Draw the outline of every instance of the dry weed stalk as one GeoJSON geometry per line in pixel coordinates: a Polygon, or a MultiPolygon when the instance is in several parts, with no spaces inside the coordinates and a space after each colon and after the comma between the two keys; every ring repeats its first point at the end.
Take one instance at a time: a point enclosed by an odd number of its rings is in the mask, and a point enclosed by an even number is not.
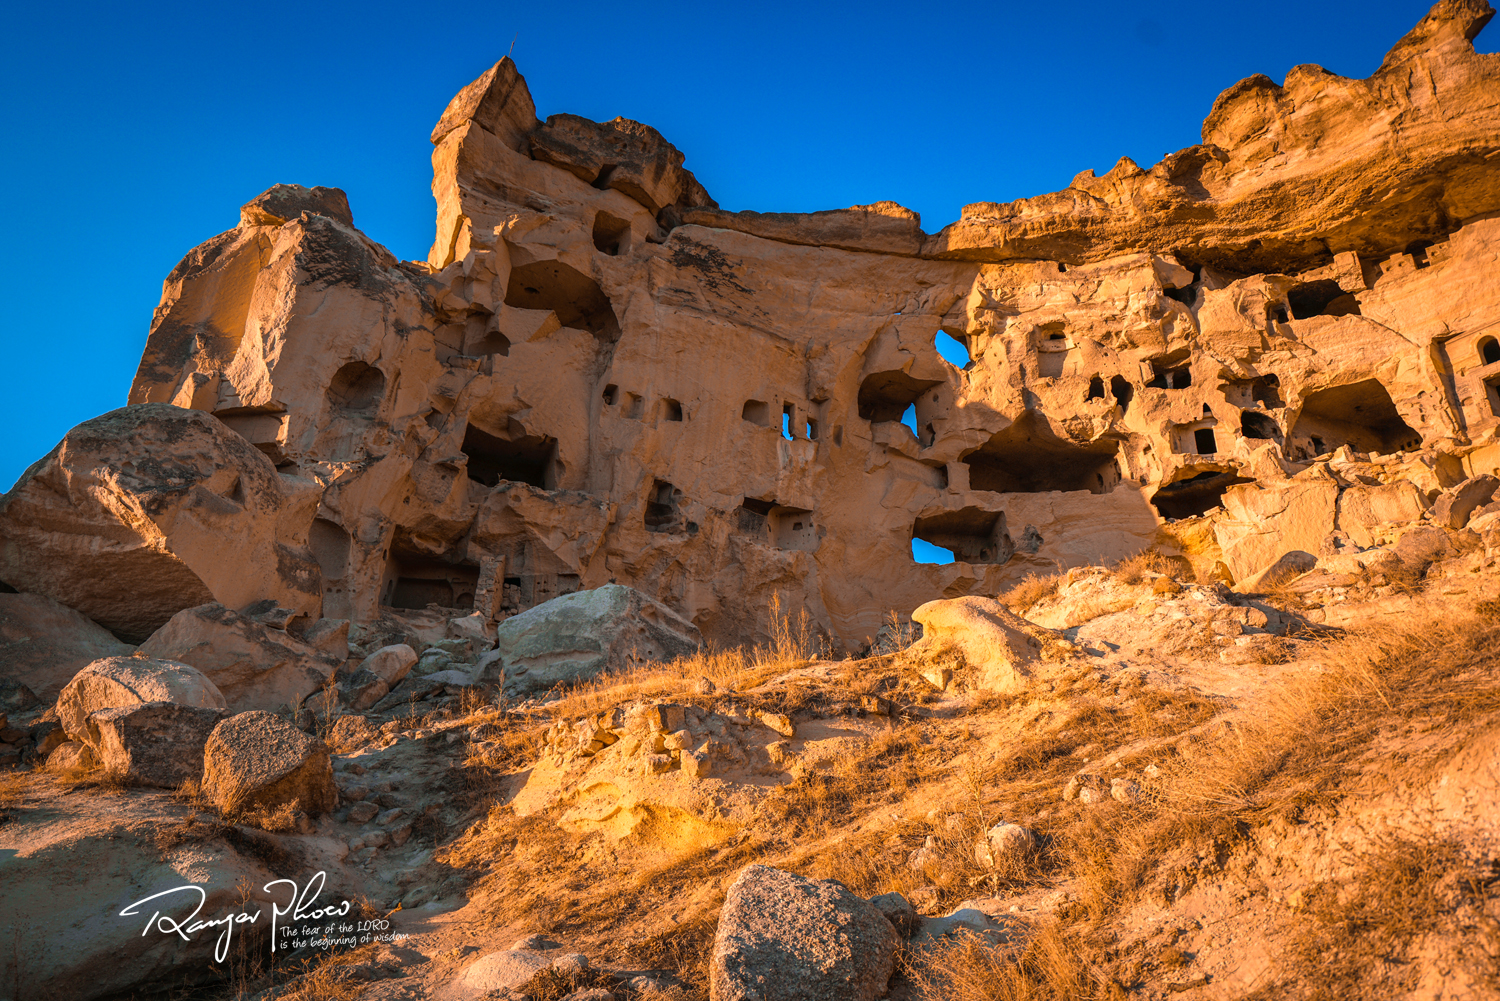
{"type": "Polygon", "coordinates": [[[1020,614],[1056,593],[1064,579],[1063,574],[1059,573],[1042,576],[1033,573],[1027,575],[1022,582],[1000,596],[1000,601],[1012,610],[1020,614]]]}

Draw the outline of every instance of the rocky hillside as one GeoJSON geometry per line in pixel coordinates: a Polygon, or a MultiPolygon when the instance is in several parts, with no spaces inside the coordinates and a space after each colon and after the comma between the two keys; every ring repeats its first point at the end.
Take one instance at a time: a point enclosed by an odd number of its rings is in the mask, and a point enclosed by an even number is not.
{"type": "Polygon", "coordinates": [[[128,405],[77,426],[0,499],[0,998],[522,1001],[1500,998],[1500,509],[1499,58],[1471,45],[1492,12],[1484,0],[1441,0],[1364,81],[1300,65],[1280,84],[1254,76],[1219,96],[1198,144],[1146,170],[1128,161],[1050,196],[973,207],[936,235],[894,202],[803,215],[721,211],[668,140],[645,124],[537,115],[524,79],[504,59],[454,98],[433,130],[437,238],[427,262],[401,262],[358,230],[342,191],[278,184],[242,207],[239,226],[196,247],[167,278],[128,405]],[[914,563],[914,539],[951,550],[953,563],[914,563]],[[968,352],[962,367],[938,354],[940,337],[968,352]]]}

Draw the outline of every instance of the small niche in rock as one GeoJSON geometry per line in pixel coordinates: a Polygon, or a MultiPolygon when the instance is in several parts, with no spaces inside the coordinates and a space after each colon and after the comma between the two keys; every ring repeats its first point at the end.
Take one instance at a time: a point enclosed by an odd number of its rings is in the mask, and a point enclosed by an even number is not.
{"type": "Polygon", "coordinates": [[[1103,439],[1084,445],[1056,437],[1044,419],[1034,411],[1027,411],[1009,427],[995,434],[985,444],[961,457],[970,469],[970,484],[972,489],[1002,492],[1087,491],[1098,494],[1111,492],[1120,481],[1120,472],[1115,459],[1119,443],[1111,439],[1103,439]]]}
{"type": "Polygon", "coordinates": [[[620,331],[619,323],[609,299],[597,283],[570,266],[554,260],[548,260],[519,266],[512,269],[505,299],[506,305],[518,308],[554,311],[563,326],[586,330],[603,340],[612,341],[618,338],[620,331]]]}
{"type": "Polygon", "coordinates": [[[1097,399],[1102,400],[1105,398],[1104,386],[1102,378],[1098,376],[1094,376],[1090,380],[1086,397],[1087,400],[1093,400],[1097,399]]]}
{"type": "Polygon", "coordinates": [[[513,439],[499,437],[470,424],[466,429],[462,450],[468,458],[467,473],[469,479],[490,487],[496,486],[501,480],[523,483],[546,489],[555,489],[556,439],[540,435],[527,435],[513,439]]]}
{"type": "Polygon", "coordinates": [[[668,398],[662,400],[663,408],[663,416],[666,421],[675,422],[682,422],[684,419],[684,413],[682,405],[679,401],[668,398]]]}
{"type": "Polygon", "coordinates": [[[1478,343],[1477,348],[1483,365],[1489,365],[1500,362],[1500,343],[1495,337],[1483,337],[1478,343]]]}
{"type": "Polygon", "coordinates": [[[746,497],[742,502],[737,513],[737,530],[751,534],[766,534],[769,514],[777,506],[774,500],[764,500],[746,497]]]}
{"type": "Polygon", "coordinates": [[[1269,440],[1280,442],[1283,437],[1281,429],[1275,420],[1268,415],[1254,411],[1247,410],[1241,412],[1241,432],[1246,438],[1269,440]]]}
{"type": "Polygon", "coordinates": [[[655,533],[673,533],[685,531],[686,523],[679,509],[682,492],[669,482],[657,479],[653,483],[647,502],[644,517],[644,525],[647,531],[655,533]]]}
{"type": "Polygon", "coordinates": [[[866,377],[861,384],[857,400],[858,413],[862,419],[875,423],[901,420],[903,413],[909,408],[914,406],[927,390],[940,385],[937,381],[915,379],[900,370],[873,374],[866,377]]]}
{"type": "Polygon", "coordinates": [[[1216,508],[1221,507],[1223,494],[1230,486],[1254,481],[1231,472],[1217,471],[1204,471],[1159,488],[1150,500],[1153,505],[1164,518],[1177,519],[1203,515],[1216,508]]]}
{"type": "Polygon", "coordinates": [[[325,580],[335,580],[343,578],[347,573],[351,542],[349,534],[335,522],[322,518],[315,518],[309,532],[309,546],[325,580]]]}
{"type": "Polygon", "coordinates": [[[383,399],[386,383],[385,374],[379,369],[360,361],[353,361],[342,366],[335,374],[327,390],[327,397],[330,404],[336,408],[347,412],[368,415],[376,411],[383,399]]]}
{"type": "Polygon", "coordinates": [[[1251,388],[1251,395],[1253,400],[1270,409],[1280,408],[1285,405],[1279,394],[1279,377],[1274,374],[1269,374],[1252,379],[1251,388]]]}
{"type": "Polygon", "coordinates": [[[953,561],[983,564],[1003,564],[1011,558],[1016,548],[1008,532],[1004,513],[971,507],[955,511],[950,511],[916,519],[913,528],[913,538],[951,552],[953,561]]]}
{"type": "Polygon", "coordinates": [[[1378,380],[1371,379],[1344,386],[1333,387],[1308,394],[1294,424],[1287,430],[1286,437],[1292,447],[1293,457],[1314,457],[1347,445],[1356,452],[1386,454],[1421,447],[1421,436],[1402,419],[1385,387],[1378,380]]]}
{"type": "Polygon", "coordinates": [[[934,345],[939,355],[945,360],[956,367],[966,369],[972,364],[972,358],[966,340],[961,340],[957,337],[945,331],[940,330],[935,334],[934,345]]]}
{"type": "Polygon", "coordinates": [[[1122,413],[1128,410],[1130,403],[1133,398],[1134,387],[1122,376],[1116,375],[1110,379],[1110,393],[1121,409],[1122,413]]]}
{"type": "Polygon", "coordinates": [[[461,610],[472,609],[478,582],[478,567],[470,564],[447,562],[437,558],[418,556],[395,556],[390,560],[382,593],[382,604],[395,608],[424,609],[430,605],[461,610]]]}
{"type": "Polygon", "coordinates": [[[1197,296],[1197,288],[1193,285],[1180,288],[1169,288],[1163,289],[1163,295],[1190,307],[1195,303],[1197,296]]]}
{"type": "Polygon", "coordinates": [[[1217,453],[1218,449],[1214,428],[1199,428],[1194,431],[1195,450],[1200,454],[1211,455],[1217,453]]]}
{"type": "Polygon", "coordinates": [[[618,399],[618,386],[611,384],[605,387],[602,394],[603,403],[607,406],[614,406],[618,399]]]}
{"type": "Polygon", "coordinates": [[[599,252],[612,256],[618,256],[625,244],[625,239],[630,230],[630,222],[618,218],[606,212],[600,211],[595,216],[592,235],[594,245],[599,252]]]}
{"type": "Polygon", "coordinates": [[[1361,315],[1357,300],[1353,295],[1346,293],[1334,280],[1326,279],[1294,285],[1288,292],[1288,302],[1294,319],[1308,319],[1315,316],[1361,315]]]}
{"type": "Polygon", "coordinates": [[[754,400],[747,400],[744,405],[742,411],[742,420],[762,426],[769,426],[770,422],[770,405],[764,401],[754,400]]]}
{"type": "Polygon", "coordinates": [[[778,506],[770,511],[767,525],[772,544],[781,549],[788,550],[814,551],[820,542],[811,510],[778,506]]]}

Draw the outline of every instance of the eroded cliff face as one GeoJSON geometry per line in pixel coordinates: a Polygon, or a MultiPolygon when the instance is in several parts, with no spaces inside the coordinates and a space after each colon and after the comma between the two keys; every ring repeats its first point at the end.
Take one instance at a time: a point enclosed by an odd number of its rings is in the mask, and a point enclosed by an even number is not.
{"type": "Polygon", "coordinates": [[[723,644],[763,638],[772,597],[806,610],[838,649],[860,648],[885,618],[937,597],[996,593],[1030,573],[1126,556],[1152,543],[1182,546],[1248,577],[1287,550],[1379,538],[1383,526],[1419,518],[1439,490],[1500,463],[1500,289],[1494,279],[1500,242],[1500,56],[1475,54],[1470,41],[1492,13],[1485,2],[1445,0],[1362,82],[1299,66],[1281,86],[1255,76],[1224,92],[1204,126],[1204,141],[1145,171],[1128,161],[1052,196],[967,207],[960,221],[929,237],[915,214],[890,202],[806,215],[721,212],[669,142],[647,125],[558,115],[539,123],[525,81],[505,59],[455,97],[433,131],[437,233],[428,262],[401,262],[358,230],[341,191],[278,185],[244,208],[240,226],[194,249],[168,278],[130,399],[207,411],[263,451],[284,475],[322,491],[306,540],[322,572],[322,616],[371,620],[385,608],[474,607],[496,617],[612,580],[655,595],[723,644]],[[955,552],[953,565],[914,564],[913,535],[955,552]],[[962,341],[972,360],[960,369],[937,354],[940,332],[962,341]]]}

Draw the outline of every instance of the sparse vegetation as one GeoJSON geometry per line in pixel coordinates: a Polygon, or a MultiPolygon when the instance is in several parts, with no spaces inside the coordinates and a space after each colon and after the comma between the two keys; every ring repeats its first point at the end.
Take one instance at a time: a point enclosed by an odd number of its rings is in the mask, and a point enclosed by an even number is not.
{"type": "Polygon", "coordinates": [[[1021,613],[1056,593],[1065,577],[1060,573],[1040,576],[1035,573],[1027,575],[1022,582],[1003,594],[999,600],[1016,613],[1021,613]]]}

